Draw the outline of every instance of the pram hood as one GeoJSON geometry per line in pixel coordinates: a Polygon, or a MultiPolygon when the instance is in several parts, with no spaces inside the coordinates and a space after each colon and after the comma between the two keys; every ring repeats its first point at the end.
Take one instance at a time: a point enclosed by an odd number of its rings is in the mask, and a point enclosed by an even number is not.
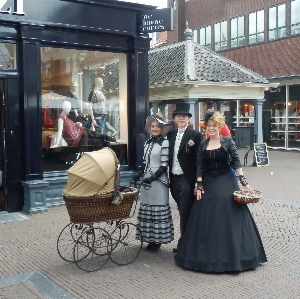
{"type": "Polygon", "coordinates": [[[99,194],[106,194],[114,191],[118,184],[118,168],[119,162],[115,154],[111,149],[106,147],[100,150],[91,152],[85,152],[77,162],[73,166],[69,168],[68,173],[67,185],[63,191],[63,196],[82,197],[90,197],[99,194]]]}

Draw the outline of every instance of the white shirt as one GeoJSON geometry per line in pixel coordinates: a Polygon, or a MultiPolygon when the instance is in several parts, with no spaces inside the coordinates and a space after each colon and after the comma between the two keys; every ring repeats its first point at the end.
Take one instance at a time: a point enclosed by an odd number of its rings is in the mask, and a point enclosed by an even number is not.
{"type": "Polygon", "coordinates": [[[181,141],[184,134],[186,128],[182,129],[178,129],[178,131],[176,137],[174,148],[173,158],[172,169],[172,174],[177,175],[182,175],[183,173],[183,171],[179,163],[178,158],[178,153],[181,141]]]}

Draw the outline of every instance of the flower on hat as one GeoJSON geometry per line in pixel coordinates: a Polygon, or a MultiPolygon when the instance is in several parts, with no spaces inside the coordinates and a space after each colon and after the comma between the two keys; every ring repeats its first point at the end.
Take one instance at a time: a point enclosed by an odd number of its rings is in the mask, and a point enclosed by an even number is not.
{"type": "Polygon", "coordinates": [[[196,143],[192,140],[189,140],[188,143],[189,146],[194,146],[195,144],[196,143]]]}

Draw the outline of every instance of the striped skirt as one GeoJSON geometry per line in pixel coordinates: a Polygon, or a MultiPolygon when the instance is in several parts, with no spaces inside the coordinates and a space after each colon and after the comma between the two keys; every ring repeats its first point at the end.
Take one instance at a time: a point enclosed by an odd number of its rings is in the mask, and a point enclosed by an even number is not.
{"type": "MultiPolygon", "coordinates": [[[[174,230],[171,211],[169,204],[163,205],[153,205],[141,204],[140,207],[137,219],[139,220],[137,224],[141,231],[143,237],[143,241],[148,243],[153,242],[163,244],[169,243],[174,240],[174,230]]],[[[139,236],[137,233],[137,239],[139,236]]]]}

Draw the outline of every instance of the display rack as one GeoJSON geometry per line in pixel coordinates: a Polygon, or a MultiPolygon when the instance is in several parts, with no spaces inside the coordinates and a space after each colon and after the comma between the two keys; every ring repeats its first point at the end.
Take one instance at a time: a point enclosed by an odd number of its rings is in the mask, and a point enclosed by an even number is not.
{"type": "MultiPolygon", "coordinates": [[[[240,116],[239,119],[239,125],[242,126],[253,126],[254,124],[254,117],[252,116],[240,116]]],[[[234,123],[236,127],[237,121],[237,116],[233,116],[233,120],[234,118],[233,125],[234,123]]]]}
{"type": "Polygon", "coordinates": [[[271,119],[271,140],[283,140],[285,139],[286,129],[286,118],[288,118],[288,128],[287,132],[289,141],[300,141],[300,116],[294,116],[292,115],[287,117],[284,115],[280,116],[272,116],[271,119]]]}

